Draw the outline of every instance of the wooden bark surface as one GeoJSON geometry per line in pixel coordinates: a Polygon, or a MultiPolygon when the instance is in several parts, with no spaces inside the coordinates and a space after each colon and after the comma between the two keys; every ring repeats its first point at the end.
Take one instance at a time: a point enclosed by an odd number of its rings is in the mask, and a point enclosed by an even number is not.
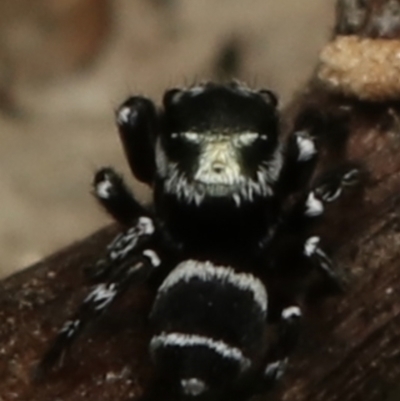
{"type": "MultiPolygon", "coordinates": [[[[322,228],[329,240],[336,262],[348,277],[348,290],[342,295],[308,305],[305,311],[304,329],[300,345],[291,359],[287,373],[277,388],[263,397],[269,400],[302,401],[400,401],[400,103],[395,99],[386,102],[370,103],[332,93],[312,79],[310,83],[299,95],[287,112],[287,122],[307,107],[315,107],[329,114],[339,114],[346,110],[350,134],[346,147],[326,158],[328,165],[341,160],[362,161],[369,173],[363,194],[353,202],[339,202],[328,215],[322,228]]],[[[72,313],[87,292],[82,268],[91,264],[117,231],[117,227],[109,227],[0,283],[0,400],[62,401],[137,399],[152,373],[147,351],[149,335],[145,320],[150,298],[145,289],[136,289],[127,294],[93,329],[77,341],[61,368],[39,383],[32,383],[31,371],[59,327],[72,313]]],[[[346,30],[346,12],[351,14],[354,1],[341,1],[338,16],[341,33],[346,30]]],[[[368,15],[382,8],[385,1],[370,1],[368,15]]],[[[351,33],[359,33],[353,26],[351,33]]]]}

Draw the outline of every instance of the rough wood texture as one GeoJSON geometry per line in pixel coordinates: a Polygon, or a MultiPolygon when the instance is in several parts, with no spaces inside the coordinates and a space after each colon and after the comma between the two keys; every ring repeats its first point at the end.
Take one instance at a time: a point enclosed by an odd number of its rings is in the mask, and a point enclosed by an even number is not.
{"type": "MultiPolygon", "coordinates": [[[[395,401],[400,399],[400,272],[399,266],[400,252],[400,103],[395,100],[366,103],[358,97],[348,98],[332,93],[318,79],[313,79],[287,111],[288,123],[306,108],[314,107],[329,115],[348,115],[343,121],[351,132],[346,147],[326,154],[325,165],[345,159],[362,162],[370,172],[365,190],[357,202],[342,202],[328,215],[323,228],[334,252],[336,262],[347,273],[349,285],[345,295],[308,305],[301,344],[291,360],[289,370],[279,386],[264,398],[270,400],[303,401],[395,401]]],[[[68,317],[86,293],[82,269],[91,263],[115,233],[117,228],[111,227],[2,282],[0,288],[0,399],[42,401],[119,400],[136,399],[152,375],[147,353],[148,332],[144,321],[150,298],[144,289],[132,291],[96,325],[96,331],[89,332],[77,342],[62,368],[40,383],[32,384],[30,377],[31,369],[46,347],[48,340],[68,317]]],[[[366,35],[364,17],[375,22],[374,13],[394,10],[393,1],[372,1],[361,7],[353,1],[339,1],[337,32],[366,35]]],[[[369,38],[380,37],[375,28],[369,38]]],[[[382,37],[388,37],[386,29],[382,37]]]]}

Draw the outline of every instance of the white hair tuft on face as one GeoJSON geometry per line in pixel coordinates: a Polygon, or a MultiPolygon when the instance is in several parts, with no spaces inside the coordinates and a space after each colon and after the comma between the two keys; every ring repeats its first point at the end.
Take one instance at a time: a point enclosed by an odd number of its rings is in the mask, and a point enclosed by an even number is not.
{"type": "Polygon", "coordinates": [[[189,180],[184,172],[180,171],[177,163],[170,161],[158,140],[156,144],[156,162],[158,175],[163,179],[164,190],[168,193],[176,196],[179,200],[199,205],[207,198],[226,197],[231,199],[238,208],[245,201],[252,202],[255,197],[269,197],[273,195],[273,184],[278,180],[283,164],[282,150],[279,145],[269,161],[265,161],[259,166],[255,179],[243,175],[235,159],[234,150],[229,148],[229,144],[206,145],[208,152],[203,152],[203,156],[200,156],[199,167],[193,180],[189,180]],[[222,172],[214,172],[212,161],[220,159],[225,168],[222,172]]]}

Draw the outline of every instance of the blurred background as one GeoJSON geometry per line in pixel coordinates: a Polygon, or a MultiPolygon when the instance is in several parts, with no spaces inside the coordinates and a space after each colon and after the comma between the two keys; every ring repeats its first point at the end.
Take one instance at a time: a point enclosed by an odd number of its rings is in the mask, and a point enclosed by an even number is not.
{"type": "Polygon", "coordinates": [[[145,200],[150,195],[146,188],[130,179],[113,122],[113,110],[131,93],[148,95],[159,101],[162,93],[167,87],[187,85],[206,79],[221,79],[234,76],[256,86],[270,88],[278,92],[283,105],[305,81],[312,72],[319,50],[329,36],[334,16],[334,1],[308,0],[94,0],[0,0],[0,276],[5,276],[38,260],[59,248],[82,238],[111,221],[95,203],[90,194],[90,184],[94,170],[103,165],[113,165],[128,177],[140,199],[145,200]]]}

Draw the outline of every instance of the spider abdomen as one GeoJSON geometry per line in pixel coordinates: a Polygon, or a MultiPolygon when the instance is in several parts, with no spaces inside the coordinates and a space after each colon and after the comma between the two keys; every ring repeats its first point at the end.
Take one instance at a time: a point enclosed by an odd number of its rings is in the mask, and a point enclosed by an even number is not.
{"type": "Polygon", "coordinates": [[[223,387],[225,383],[231,383],[251,369],[254,361],[264,347],[265,322],[267,310],[267,294],[264,286],[260,280],[251,274],[236,272],[230,267],[215,266],[211,263],[189,260],[181,263],[165,279],[158,292],[151,315],[157,334],[152,338],[150,349],[156,364],[162,370],[166,369],[178,382],[184,395],[198,395],[208,390],[213,390],[217,387],[223,387]]]}

